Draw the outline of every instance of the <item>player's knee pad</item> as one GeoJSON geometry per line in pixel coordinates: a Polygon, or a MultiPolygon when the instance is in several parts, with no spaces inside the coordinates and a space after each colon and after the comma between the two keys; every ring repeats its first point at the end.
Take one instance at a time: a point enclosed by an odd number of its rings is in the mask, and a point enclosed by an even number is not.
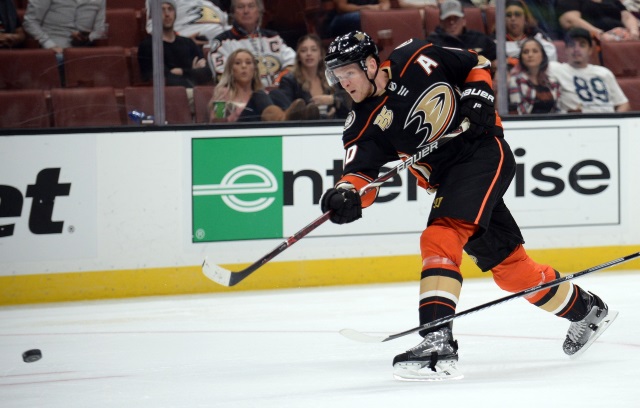
{"type": "Polygon", "coordinates": [[[469,238],[476,230],[476,226],[463,221],[446,218],[437,219],[424,230],[420,239],[421,253],[423,261],[423,270],[429,268],[445,268],[459,271],[459,267],[462,260],[462,254],[463,248],[469,238]]]}
{"type": "Polygon", "coordinates": [[[556,278],[558,273],[550,266],[539,264],[532,260],[526,253],[522,245],[519,245],[504,261],[491,270],[493,278],[497,285],[503,290],[514,293],[533,287],[556,278]]]}

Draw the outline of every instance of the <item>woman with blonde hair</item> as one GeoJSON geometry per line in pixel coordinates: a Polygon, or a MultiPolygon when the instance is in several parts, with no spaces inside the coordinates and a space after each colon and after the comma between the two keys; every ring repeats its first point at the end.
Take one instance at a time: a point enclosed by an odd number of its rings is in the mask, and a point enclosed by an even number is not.
{"type": "Polygon", "coordinates": [[[212,98],[209,104],[210,122],[260,121],[262,113],[266,107],[273,105],[273,101],[263,89],[263,85],[260,79],[259,72],[255,58],[249,50],[240,48],[236,50],[229,55],[219,82],[215,87],[212,98]]]}

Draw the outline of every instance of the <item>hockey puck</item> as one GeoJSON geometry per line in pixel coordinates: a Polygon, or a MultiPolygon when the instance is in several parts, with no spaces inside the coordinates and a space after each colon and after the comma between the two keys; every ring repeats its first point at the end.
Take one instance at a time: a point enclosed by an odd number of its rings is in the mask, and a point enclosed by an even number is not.
{"type": "Polygon", "coordinates": [[[42,358],[42,354],[40,350],[38,349],[30,349],[32,350],[25,351],[22,355],[23,361],[27,363],[35,362],[41,359],[42,358]]]}

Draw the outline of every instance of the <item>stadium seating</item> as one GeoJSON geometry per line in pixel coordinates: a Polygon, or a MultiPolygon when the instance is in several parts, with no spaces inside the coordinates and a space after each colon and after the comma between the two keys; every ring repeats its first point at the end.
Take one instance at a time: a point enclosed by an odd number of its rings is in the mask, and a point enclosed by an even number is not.
{"type": "Polygon", "coordinates": [[[129,66],[124,48],[120,47],[74,47],[64,49],[65,86],[70,88],[77,87],[97,87],[110,86],[116,88],[124,88],[131,85],[129,70],[129,66]]]}
{"type": "Polygon", "coordinates": [[[210,86],[197,86],[193,88],[194,93],[195,117],[195,123],[209,123],[209,117],[208,104],[212,97],[214,87],[210,86]]]}
{"type": "Polygon", "coordinates": [[[143,36],[140,27],[138,12],[132,8],[118,8],[114,9],[107,9],[105,15],[105,19],[108,26],[108,34],[106,39],[97,41],[97,45],[102,46],[119,46],[125,48],[137,47],[143,39],[143,36]]]}
{"type": "MultiPolygon", "coordinates": [[[[106,0],[106,8],[108,9],[129,8],[140,9],[145,8],[145,0],[106,0]]],[[[27,0],[22,0],[25,1],[27,0]]]]}
{"type": "Polygon", "coordinates": [[[466,28],[472,30],[478,31],[482,33],[486,33],[485,25],[483,16],[481,8],[471,7],[464,7],[463,12],[465,16],[466,24],[466,28]]]}
{"type": "Polygon", "coordinates": [[[0,105],[2,108],[0,111],[0,128],[46,128],[51,126],[51,120],[46,98],[45,91],[33,89],[27,90],[8,90],[0,91],[0,105]]]}
{"type": "MultiPolygon", "coordinates": [[[[185,87],[173,86],[167,86],[165,89],[165,121],[169,124],[189,124],[193,122],[192,116],[185,87]]],[[[124,89],[124,104],[126,112],[136,111],[143,112],[147,115],[154,115],[154,96],[152,87],[128,87],[124,89]]],[[[132,124],[136,123],[129,118],[127,123],[132,124]]]]}
{"type": "Polygon", "coordinates": [[[361,10],[361,26],[362,30],[368,33],[379,46],[379,53],[382,60],[386,59],[393,49],[409,39],[414,37],[421,38],[425,37],[423,20],[418,9],[391,9],[384,11],[361,10]],[[392,29],[392,37],[389,45],[382,45],[379,36],[379,30],[392,29]]]}
{"type": "Polygon", "coordinates": [[[0,50],[0,89],[49,89],[61,86],[61,80],[57,60],[53,51],[44,49],[23,49],[21,50],[0,50]]]}
{"type": "Polygon", "coordinates": [[[103,127],[118,126],[123,124],[120,110],[118,106],[115,94],[114,89],[110,87],[97,87],[95,88],[79,88],[69,89],[63,88],[51,90],[51,99],[53,115],[53,124],[57,127],[70,127],[99,126],[103,127]]]}
{"type": "Polygon", "coordinates": [[[640,41],[601,41],[601,55],[603,65],[611,70],[616,77],[636,77],[640,75],[640,70],[638,67],[638,56],[640,56],[640,41]]]}
{"type": "Polygon", "coordinates": [[[632,111],[640,111],[640,77],[636,77],[632,78],[617,78],[618,83],[629,100],[631,107],[632,111]]]}
{"type": "Polygon", "coordinates": [[[440,25],[439,10],[435,8],[431,7],[426,7],[424,10],[424,20],[425,32],[427,36],[434,31],[440,25]]]}

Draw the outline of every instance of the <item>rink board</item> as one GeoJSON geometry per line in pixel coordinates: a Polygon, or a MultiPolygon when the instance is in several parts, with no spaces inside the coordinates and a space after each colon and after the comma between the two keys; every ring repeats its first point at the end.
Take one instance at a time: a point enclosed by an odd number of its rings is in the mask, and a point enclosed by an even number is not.
{"type": "MultiPolygon", "coordinates": [[[[121,131],[110,131],[0,136],[0,304],[11,304],[172,294],[417,280],[420,269],[418,241],[434,198],[417,189],[408,174],[400,174],[381,191],[379,202],[364,211],[364,219],[345,226],[325,224],[235,288],[221,288],[202,277],[199,266],[205,257],[233,270],[242,268],[264,255],[319,215],[318,202],[321,193],[333,183],[342,166],[341,126],[301,127],[224,128],[202,127],[121,131]]],[[[640,201],[637,185],[640,118],[623,117],[533,121],[504,121],[508,141],[516,156],[517,174],[504,199],[522,228],[528,250],[540,262],[549,263],[561,271],[574,272],[638,250],[640,246],[640,215],[634,204],[640,201]]],[[[465,278],[484,276],[466,256],[462,268],[465,278]]],[[[636,261],[621,268],[640,269],[636,261]]]]}

